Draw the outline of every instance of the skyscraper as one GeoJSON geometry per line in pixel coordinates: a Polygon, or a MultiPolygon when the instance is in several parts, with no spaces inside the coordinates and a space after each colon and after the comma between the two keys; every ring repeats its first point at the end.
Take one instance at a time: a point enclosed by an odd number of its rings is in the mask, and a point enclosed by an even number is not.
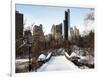
{"type": "Polygon", "coordinates": [[[60,33],[62,36],[62,23],[61,23],[57,25],[56,26],[56,33],[60,33]]]}
{"type": "Polygon", "coordinates": [[[74,42],[78,40],[80,35],[79,29],[75,26],[73,27],[71,27],[70,30],[70,38],[71,42],[74,42]]]}
{"type": "Polygon", "coordinates": [[[53,24],[51,30],[52,38],[55,39],[56,30],[56,26],[57,25],[53,24]]]}
{"type": "Polygon", "coordinates": [[[15,38],[16,52],[16,57],[17,57],[22,54],[19,53],[23,50],[21,49],[20,48],[20,47],[23,42],[23,14],[22,14],[17,11],[15,13],[15,38]],[[20,50],[19,51],[19,49],[20,49],[20,50]]]}
{"type": "Polygon", "coordinates": [[[23,37],[23,14],[22,14],[17,11],[16,10],[15,17],[15,26],[16,30],[15,28],[16,32],[15,31],[16,34],[16,39],[19,39],[23,37]]]}
{"type": "Polygon", "coordinates": [[[33,29],[33,39],[34,41],[38,41],[39,40],[40,41],[44,41],[44,37],[45,39],[42,27],[42,24],[38,25],[40,26],[36,25],[34,26],[33,29]]]}
{"type": "Polygon", "coordinates": [[[62,29],[63,33],[62,31],[63,34],[63,38],[66,40],[68,40],[68,30],[70,22],[70,12],[69,8],[66,12],[65,10],[65,18],[63,22],[63,29],[62,27],[63,31],[62,29]]]}

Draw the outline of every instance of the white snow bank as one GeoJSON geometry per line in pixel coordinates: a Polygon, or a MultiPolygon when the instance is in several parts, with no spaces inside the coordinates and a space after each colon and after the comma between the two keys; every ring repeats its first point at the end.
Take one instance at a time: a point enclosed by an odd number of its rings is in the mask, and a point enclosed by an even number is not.
{"type": "Polygon", "coordinates": [[[70,56],[69,56],[67,52],[64,52],[65,56],[68,58],[72,57],[70,56]]]}
{"type": "Polygon", "coordinates": [[[52,52],[51,52],[47,55],[46,59],[49,59],[51,56],[52,52]]]}
{"type": "Polygon", "coordinates": [[[46,56],[43,54],[42,54],[38,57],[38,61],[42,61],[46,60],[46,56]]]}
{"type": "Polygon", "coordinates": [[[16,59],[16,61],[14,62],[19,63],[28,62],[30,60],[28,59],[16,59]]]}

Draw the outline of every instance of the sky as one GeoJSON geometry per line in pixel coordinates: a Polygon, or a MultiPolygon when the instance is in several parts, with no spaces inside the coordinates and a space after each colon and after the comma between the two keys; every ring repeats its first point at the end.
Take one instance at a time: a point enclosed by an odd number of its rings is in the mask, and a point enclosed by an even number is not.
{"type": "Polygon", "coordinates": [[[53,24],[57,25],[58,24],[63,23],[64,17],[65,19],[64,15],[65,16],[64,12],[68,10],[66,9],[70,9],[70,27],[76,26],[79,30],[80,32],[84,31],[85,28],[86,30],[86,26],[84,24],[84,20],[86,15],[92,12],[94,12],[94,11],[93,7],[91,10],[91,8],[87,8],[71,7],[64,7],[48,6],[33,5],[21,4],[16,4],[16,11],[19,11],[19,13],[23,13],[24,15],[24,21],[25,23],[24,28],[25,28],[32,25],[33,24],[37,25],[42,24],[43,26],[44,35],[45,34],[49,34],[51,32],[51,28],[53,24]]]}

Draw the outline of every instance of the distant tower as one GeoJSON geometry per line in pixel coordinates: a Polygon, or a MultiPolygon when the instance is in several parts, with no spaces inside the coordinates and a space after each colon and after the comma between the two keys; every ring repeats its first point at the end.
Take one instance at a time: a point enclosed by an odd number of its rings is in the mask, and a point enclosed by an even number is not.
{"type": "Polygon", "coordinates": [[[42,31],[42,24],[40,24],[40,27],[42,31]]]}
{"type": "Polygon", "coordinates": [[[44,41],[44,34],[42,28],[42,24],[39,25],[41,26],[35,25],[33,28],[33,39],[34,37],[33,41],[44,41]]]}
{"type": "Polygon", "coordinates": [[[74,31],[72,27],[70,29],[70,38],[71,36],[70,40],[73,41],[74,39],[74,31]]]}
{"type": "Polygon", "coordinates": [[[61,23],[57,25],[56,26],[56,33],[60,33],[62,36],[62,23],[61,23]]]}
{"type": "Polygon", "coordinates": [[[68,40],[68,30],[70,23],[70,12],[69,8],[66,12],[65,10],[65,20],[63,22],[63,31],[62,29],[63,33],[62,31],[63,35],[63,38],[66,40],[68,40]]]}
{"type": "Polygon", "coordinates": [[[70,37],[71,42],[74,42],[78,40],[80,35],[79,31],[80,30],[76,28],[78,27],[74,26],[73,29],[71,26],[70,30],[70,34],[71,38],[70,37]]]}
{"type": "Polygon", "coordinates": [[[76,39],[78,39],[80,35],[79,30],[79,28],[78,30],[76,26],[74,26],[74,34],[76,39]]]}
{"type": "Polygon", "coordinates": [[[56,29],[56,25],[53,24],[51,30],[52,38],[55,38],[56,29]]]}

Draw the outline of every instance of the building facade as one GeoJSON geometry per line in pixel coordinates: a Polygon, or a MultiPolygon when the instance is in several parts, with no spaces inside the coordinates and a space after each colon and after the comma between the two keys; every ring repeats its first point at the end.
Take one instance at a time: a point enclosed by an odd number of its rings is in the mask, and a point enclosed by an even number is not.
{"type": "Polygon", "coordinates": [[[23,50],[20,48],[23,43],[23,14],[18,12],[17,10],[15,13],[15,40],[16,54],[16,58],[20,56],[21,56],[23,50]]]}
{"type": "Polygon", "coordinates": [[[71,27],[70,30],[70,40],[73,42],[77,41],[79,39],[80,35],[79,29],[75,26],[73,27],[71,27]]]}
{"type": "Polygon", "coordinates": [[[33,41],[44,41],[45,38],[44,35],[42,28],[42,24],[38,25],[40,26],[35,25],[33,29],[33,39],[34,37],[33,41]]]}
{"type": "Polygon", "coordinates": [[[61,23],[57,25],[56,26],[56,33],[60,33],[62,36],[62,23],[61,23]]]}
{"type": "Polygon", "coordinates": [[[16,39],[19,39],[23,37],[23,14],[22,14],[17,11],[16,10],[15,17],[15,26],[16,30],[15,28],[16,33],[15,31],[16,35],[16,39]]]}
{"type": "Polygon", "coordinates": [[[63,29],[62,27],[63,31],[62,29],[63,33],[62,31],[63,35],[63,39],[68,40],[68,30],[70,23],[70,11],[69,8],[66,12],[65,10],[65,19],[63,21],[63,29]]]}

